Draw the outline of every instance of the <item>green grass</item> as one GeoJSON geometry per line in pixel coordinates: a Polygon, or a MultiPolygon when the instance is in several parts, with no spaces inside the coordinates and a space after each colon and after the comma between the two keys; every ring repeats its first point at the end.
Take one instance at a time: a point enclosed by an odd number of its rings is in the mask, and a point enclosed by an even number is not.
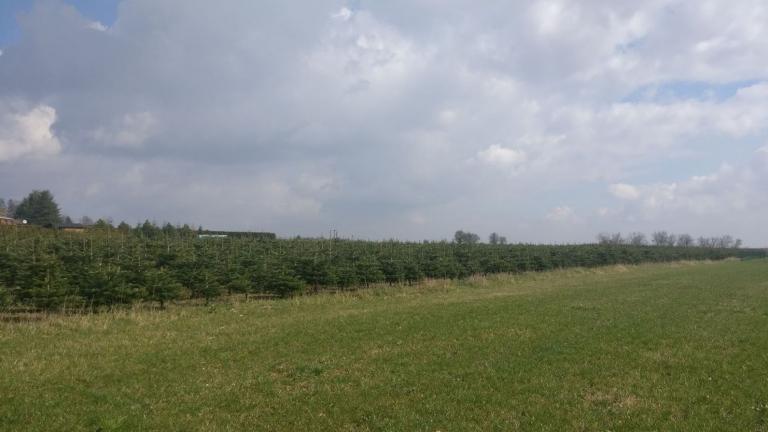
{"type": "Polygon", "coordinates": [[[433,431],[498,430],[667,430],[768,431],[768,261],[756,261],[617,267],[471,279],[460,282],[433,281],[416,287],[377,288],[343,295],[322,295],[289,300],[223,304],[207,307],[176,307],[164,312],[140,310],[76,317],[53,317],[37,323],[0,323],[0,430],[351,430],[433,431]]]}

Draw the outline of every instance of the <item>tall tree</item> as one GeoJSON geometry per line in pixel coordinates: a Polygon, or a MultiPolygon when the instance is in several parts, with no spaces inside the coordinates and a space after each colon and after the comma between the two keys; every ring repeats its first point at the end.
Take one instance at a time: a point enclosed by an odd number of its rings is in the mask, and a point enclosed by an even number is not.
{"type": "Polygon", "coordinates": [[[489,243],[493,245],[503,245],[507,244],[507,240],[506,237],[502,236],[495,232],[494,232],[490,234],[489,239],[489,243]]]}
{"type": "Polygon", "coordinates": [[[625,243],[625,241],[620,233],[600,233],[597,237],[598,243],[602,245],[620,245],[625,243]]]}
{"type": "Polygon", "coordinates": [[[640,232],[634,232],[630,234],[627,240],[628,243],[634,246],[639,246],[646,245],[647,243],[645,234],[640,232]]]}
{"type": "Polygon", "coordinates": [[[652,241],[655,246],[666,246],[670,244],[674,245],[676,240],[674,236],[670,234],[666,231],[657,231],[652,234],[652,241]]]}
{"type": "Polygon", "coordinates": [[[27,220],[29,223],[44,226],[51,226],[58,225],[61,221],[60,210],[54,199],[53,195],[49,191],[45,190],[43,191],[34,191],[24,198],[15,210],[14,217],[27,220]]]}
{"type": "Polygon", "coordinates": [[[464,232],[463,230],[459,230],[455,232],[454,239],[455,243],[460,244],[475,244],[480,242],[480,238],[477,234],[469,232],[464,232]]]}
{"type": "Polygon", "coordinates": [[[7,202],[5,209],[6,209],[6,216],[9,217],[14,217],[16,211],[17,205],[17,204],[13,199],[9,199],[7,202]]]}
{"type": "Polygon", "coordinates": [[[162,269],[158,270],[150,269],[144,273],[144,283],[147,294],[147,299],[159,302],[161,309],[165,309],[166,302],[173,300],[178,299],[183,291],[183,287],[166,271],[162,269]]]}
{"type": "Polygon", "coordinates": [[[678,236],[677,241],[677,246],[682,247],[692,247],[694,244],[694,240],[691,235],[687,234],[682,234],[678,236]]]}

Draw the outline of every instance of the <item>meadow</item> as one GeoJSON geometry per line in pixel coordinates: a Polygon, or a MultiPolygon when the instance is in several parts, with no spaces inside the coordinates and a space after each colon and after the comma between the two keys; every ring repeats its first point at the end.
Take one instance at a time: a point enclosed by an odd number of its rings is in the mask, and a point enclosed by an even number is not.
{"type": "Polygon", "coordinates": [[[759,259],[578,268],[535,273],[501,274],[455,280],[425,280],[415,285],[374,285],[366,289],[277,300],[249,300],[228,296],[206,306],[172,305],[165,311],[138,306],[109,313],[69,316],[54,314],[35,322],[0,322],[0,430],[132,431],[137,430],[313,430],[346,431],[630,430],[768,431],[768,261],[759,259]]]}

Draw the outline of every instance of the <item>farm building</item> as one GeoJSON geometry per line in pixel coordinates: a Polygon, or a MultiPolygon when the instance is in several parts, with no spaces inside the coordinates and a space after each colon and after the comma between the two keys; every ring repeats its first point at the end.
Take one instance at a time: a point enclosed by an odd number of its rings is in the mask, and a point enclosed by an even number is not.
{"type": "Polygon", "coordinates": [[[58,229],[65,232],[81,233],[85,232],[86,228],[85,226],[81,224],[72,223],[70,224],[63,224],[58,226],[58,229]]]}
{"type": "Polygon", "coordinates": [[[23,222],[12,218],[1,216],[0,217],[0,225],[19,225],[23,222]]]}
{"type": "Polygon", "coordinates": [[[266,240],[272,240],[276,239],[276,234],[268,232],[250,232],[228,231],[199,230],[198,233],[198,238],[246,238],[266,240]]]}

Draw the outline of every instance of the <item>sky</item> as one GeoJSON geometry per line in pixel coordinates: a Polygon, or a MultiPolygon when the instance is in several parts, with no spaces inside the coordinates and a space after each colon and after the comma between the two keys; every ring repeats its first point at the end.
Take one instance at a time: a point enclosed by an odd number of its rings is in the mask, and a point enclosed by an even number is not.
{"type": "Polygon", "coordinates": [[[750,246],[768,246],[768,5],[762,0],[645,0],[525,1],[413,0],[209,1],[205,0],[2,0],[0,8],[0,197],[20,199],[34,189],[50,189],[66,215],[120,220],[188,223],[214,229],[274,231],[282,236],[317,236],[333,229],[346,238],[450,239],[456,230],[503,234],[512,242],[561,243],[592,242],[599,232],[668,231],[696,236],[734,235],[750,246]]]}

